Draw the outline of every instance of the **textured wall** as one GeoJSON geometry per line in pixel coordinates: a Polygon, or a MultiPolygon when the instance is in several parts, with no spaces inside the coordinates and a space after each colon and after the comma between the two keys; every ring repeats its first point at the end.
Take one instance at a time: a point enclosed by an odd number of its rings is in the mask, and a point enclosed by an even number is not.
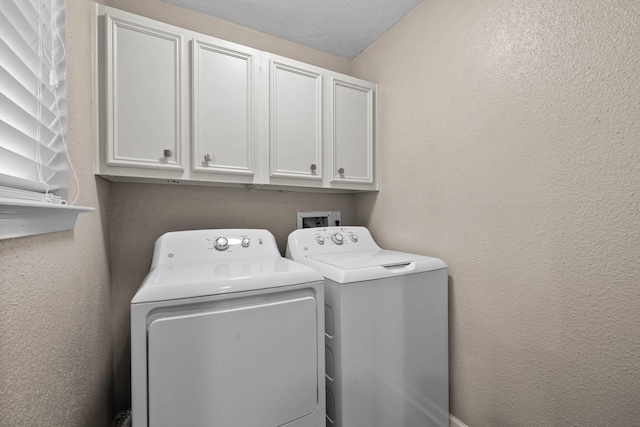
{"type": "MultiPolygon", "coordinates": [[[[355,213],[354,196],[347,194],[321,194],[208,187],[113,183],[112,190],[111,230],[113,337],[116,410],[130,406],[130,326],[129,307],[130,301],[149,269],[154,242],[163,233],[177,230],[207,228],[266,228],[274,234],[282,253],[286,246],[286,237],[296,226],[296,211],[341,210],[344,224],[353,223],[355,213]]],[[[350,73],[351,61],[296,44],[199,13],[184,9],[159,0],[110,0],[103,3],[137,14],[285,56],[339,72],[350,73]]]]}
{"type": "MultiPolygon", "coordinates": [[[[84,0],[67,0],[67,72],[68,94],[68,139],[71,155],[78,174],[81,192],[78,205],[96,207],[96,212],[80,214],[74,231],[0,241],[0,426],[13,427],[26,426],[109,426],[113,405],[111,344],[109,338],[111,312],[108,255],[109,186],[93,176],[92,162],[93,148],[91,48],[90,15],[91,2],[84,0]]],[[[70,198],[75,196],[76,188],[70,173],[70,198]]]]}
{"type": "Polygon", "coordinates": [[[637,426],[640,422],[640,119],[640,7],[631,0],[426,0],[353,62],[354,74],[380,83],[380,127],[381,193],[356,197],[359,220],[367,223],[384,246],[438,256],[450,265],[451,412],[472,427],[527,426],[637,426]]]}

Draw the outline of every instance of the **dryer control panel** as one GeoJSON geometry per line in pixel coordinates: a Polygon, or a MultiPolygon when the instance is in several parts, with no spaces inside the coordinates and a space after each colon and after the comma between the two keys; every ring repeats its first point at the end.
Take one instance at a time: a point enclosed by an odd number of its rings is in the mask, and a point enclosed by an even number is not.
{"type": "Polygon", "coordinates": [[[306,283],[318,282],[323,279],[319,274],[310,268],[282,257],[277,247],[275,239],[269,231],[257,229],[207,229],[165,233],[156,241],[151,268],[147,276],[133,299],[131,304],[190,298],[205,295],[218,295],[250,291],[306,283]]]}
{"type": "Polygon", "coordinates": [[[260,229],[213,229],[209,230],[195,230],[166,233],[157,240],[155,245],[152,266],[161,265],[167,266],[180,264],[185,262],[194,263],[200,262],[207,263],[228,260],[235,260],[274,257],[280,256],[275,239],[269,231],[260,229]]]}

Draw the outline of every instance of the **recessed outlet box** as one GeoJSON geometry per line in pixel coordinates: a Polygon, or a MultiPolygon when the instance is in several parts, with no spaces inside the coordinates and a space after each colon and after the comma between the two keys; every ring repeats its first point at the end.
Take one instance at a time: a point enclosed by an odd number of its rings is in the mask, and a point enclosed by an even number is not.
{"type": "Polygon", "coordinates": [[[329,227],[341,224],[340,220],[341,216],[339,211],[317,211],[313,212],[297,212],[297,229],[306,228],[329,227]]]}

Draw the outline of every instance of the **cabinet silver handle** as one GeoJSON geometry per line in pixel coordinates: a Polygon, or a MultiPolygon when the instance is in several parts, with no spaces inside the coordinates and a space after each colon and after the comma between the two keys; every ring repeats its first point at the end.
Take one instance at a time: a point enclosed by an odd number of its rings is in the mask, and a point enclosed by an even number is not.
{"type": "Polygon", "coordinates": [[[344,168],[339,168],[338,171],[339,174],[342,175],[346,172],[345,171],[344,168]]]}
{"type": "Polygon", "coordinates": [[[206,162],[210,162],[212,159],[212,158],[211,154],[206,154],[204,155],[204,159],[206,162]]]}
{"type": "Polygon", "coordinates": [[[316,164],[311,164],[310,166],[310,170],[312,171],[316,171],[317,169],[317,168],[316,164]]]}
{"type": "Polygon", "coordinates": [[[163,151],[164,157],[172,157],[173,153],[172,154],[172,150],[168,149],[166,149],[163,151]]]}

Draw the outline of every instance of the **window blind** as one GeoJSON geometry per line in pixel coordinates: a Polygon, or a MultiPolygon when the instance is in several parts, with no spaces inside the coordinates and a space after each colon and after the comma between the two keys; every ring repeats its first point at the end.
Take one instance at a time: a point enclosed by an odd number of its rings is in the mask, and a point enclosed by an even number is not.
{"type": "Polygon", "coordinates": [[[0,0],[0,197],[35,200],[62,203],[67,196],[67,175],[68,157],[66,151],[66,99],[64,31],[65,17],[64,0],[0,0]]]}

